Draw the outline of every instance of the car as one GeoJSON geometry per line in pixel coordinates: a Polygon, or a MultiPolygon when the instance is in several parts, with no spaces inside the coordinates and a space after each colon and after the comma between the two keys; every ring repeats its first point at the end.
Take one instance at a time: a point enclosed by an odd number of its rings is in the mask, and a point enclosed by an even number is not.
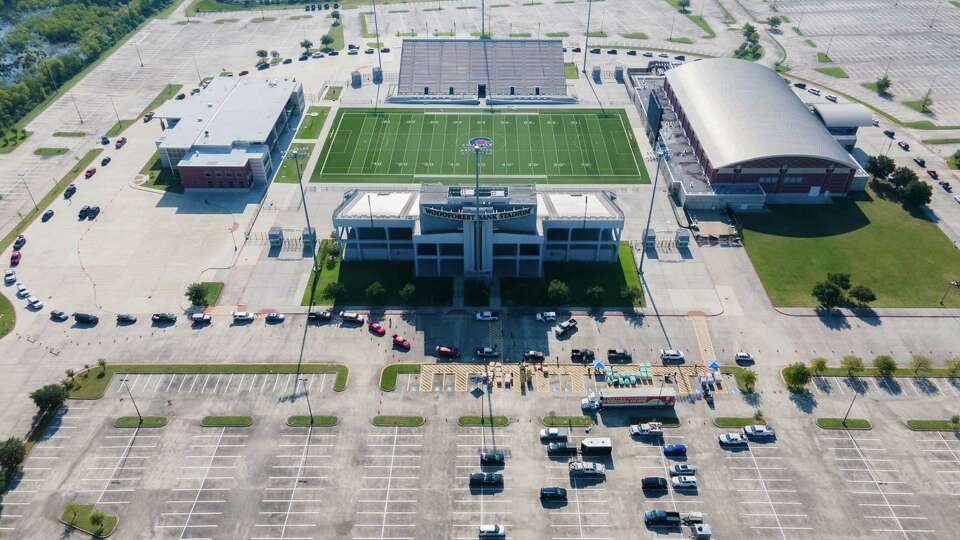
{"type": "Polygon", "coordinates": [[[629,431],[631,436],[640,437],[659,437],[663,435],[662,422],[648,422],[650,423],[634,424],[630,426],[629,431]]]}
{"type": "Polygon", "coordinates": [[[400,334],[393,334],[392,339],[392,343],[394,347],[402,349],[410,349],[411,345],[410,341],[406,339],[400,334]]]}
{"type": "Polygon", "coordinates": [[[363,316],[355,312],[350,312],[342,311],[337,314],[342,323],[347,323],[359,325],[363,324],[364,320],[363,316]]]}
{"type": "Polygon", "coordinates": [[[552,322],[556,321],[557,317],[556,312],[538,312],[536,315],[536,320],[542,322],[552,322]]]}
{"type": "Polygon", "coordinates": [[[208,314],[198,312],[190,314],[189,318],[192,323],[197,326],[210,323],[212,320],[212,316],[208,314]]]}
{"type": "Polygon", "coordinates": [[[488,347],[480,347],[475,349],[475,356],[482,358],[495,358],[500,356],[500,351],[494,348],[488,347]]]}
{"type": "Polygon", "coordinates": [[[543,362],[545,358],[544,352],[531,350],[523,354],[524,361],[531,362],[543,362]]]}
{"type": "Polygon", "coordinates": [[[41,300],[33,296],[27,298],[28,309],[29,308],[34,310],[38,310],[43,308],[43,304],[41,300]]]}
{"type": "Polygon", "coordinates": [[[339,55],[339,51],[335,50],[331,51],[330,50],[327,54],[330,56],[337,56],[339,55]]]}
{"type": "Polygon", "coordinates": [[[666,456],[685,456],[687,453],[687,449],[685,445],[681,444],[672,444],[663,446],[663,454],[666,456]]]}
{"type": "Polygon", "coordinates": [[[628,50],[626,54],[630,56],[636,56],[638,55],[638,51],[634,50],[628,50]]]}
{"type": "Polygon", "coordinates": [[[478,472],[469,474],[469,483],[471,486],[478,485],[497,485],[503,482],[503,475],[499,473],[478,472]]]}
{"type": "Polygon", "coordinates": [[[163,312],[159,313],[154,313],[151,318],[152,322],[159,324],[166,324],[175,323],[177,318],[176,314],[167,312],[163,312]]]}
{"type": "Polygon", "coordinates": [[[232,313],[233,321],[236,323],[253,321],[254,317],[253,313],[244,311],[236,311],[232,313]]]}
{"type": "Polygon", "coordinates": [[[267,314],[264,321],[268,324],[278,324],[283,322],[285,318],[284,314],[277,312],[272,312],[267,314]]]}
{"type": "Polygon", "coordinates": [[[116,323],[119,325],[126,325],[136,323],[137,318],[134,314],[126,313],[121,313],[116,316],[116,323]]]}
{"type": "Polygon", "coordinates": [[[759,424],[755,425],[751,425],[743,427],[743,435],[749,438],[762,439],[772,439],[776,438],[775,431],[770,426],[759,424]]]}
{"type": "Polygon", "coordinates": [[[582,51],[581,47],[575,47],[570,50],[570,51],[574,53],[578,53],[582,52],[582,51]]]}
{"type": "Polygon", "coordinates": [[[41,218],[42,222],[46,222],[50,220],[54,215],[55,214],[54,210],[50,209],[46,211],[45,211],[41,218]]]}
{"type": "Polygon", "coordinates": [[[292,59],[291,58],[287,58],[282,61],[282,64],[288,64],[292,63],[292,59]]]}
{"type": "Polygon", "coordinates": [[[109,138],[105,136],[102,136],[100,140],[100,143],[103,145],[108,145],[110,142],[109,138]]]}
{"type": "Polygon", "coordinates": [[[96,168],[90,168],[85,171],[84,177],[88,179],[95,175],[95,174],[97,170],[96,168]]]}
{"type": "Polygon", "coordinates": [[[451,346],[443,345],[436,345],[435,350],[436,354],[441,357],[455,358],[459,356],[459,351],[455,348],[451,346]]]}
{"type": "Polygon", "coordinates": [[[307,54],[303,54],[298,57],[298,61],[305,61],[309,59],[311,57],[307,54]]]}
{"type": "Polygon", "coordinates": [[[64,194],[64,198],[67,199],[71,198],[76,192],[77,188],[75,184],[71,184],[65,189],[64,194]]]}
{"type": "Polygon", "coordinates": [[[605,475],[606,468],[604,464],[591,462],[577,461],[571,461],[568,465],[569,474],[575,476],[600,477],[604,477],[605,475]]]}
{"type": "Polygon", "coordinates": [[[481,465],[499,465],[505,463],[505,456],[503,452],[495,451],[485,451],[480,453],[480,461],[481,465]]]}
{"type": "Polygon", "coordinates": [[[644,490],[667,490],[669,484],[666,478],[652,476],[654,477],[645,477],[641,479],[641,488],[644,490]]]}
{"type": "Polygon", "coordinates": [[[692,476],[676,476],[672,478],[672,484],[675,489],[695,489],[698,487],[698,483],[696,477],[692,476]]]}
{"type": "Polygon", "coordinates": [[[358,55],[359,53],[357,49],[350,49],[347,54],[350,55],[358,55]]]}
{"type": "Polygon", "coordinates": [[[926,163],[924,158],[918,156],[914,156],[913,161],[920,167],[925,167],[926,163]]]}
{"type": "Polygon", "coordinates": [[[939,178],[938,172],[935,170],[926,170],[926,172],[929,176],[935,180],[938,180],[939,178]]]}
{"type": "Polygon", "coordinates": [[[806,83],[800,82],[796,82],[792,85],[795,87],[799,89],[806,89],[807,86],[806,83]]]}
{"type": "Polygon", "coordinates": [[[78,212],[78,219],[80,220],[84,220],[87,216],[90,210],[90,207],[84,204],[78,212]]]}
{"type": "Polygon", "coordinates": [[[679,512],[662,510],[651,510],[644,513],[644,524],[651,527],[663,526],[670,527],[675,527],[679,528],[682,524],[682,520],[679,512]]]}
{"type": "Polygon", "coordinates": [[[19,250],[26,243],[26,239],[24,235],[23,236],[22,234],[17,236],[13,244],[13,249],[15,250],[19,250]]]}
{"type": "Polygon", "coordinates": [[[379,336],[383,336],[385,334],[385,330],[380,323],[372,321],[368,323],[368,330],[372,333],[379,336]]]}
{"type": "Polygon", "coordinates": [[[879,127],[880,125],[880,123],[878,119],[872,119],[872,125],[875,127],[879,127]]]}
{"type": "Polygon", "coordinates": [[[377,51],[376,50],[372,48],[368,48],[364,51],[366,55],[367,54],[373,54],[377,51]]]}
{"type": "Polygon", "coordinates": [[[499,524],[481,524],[478,528],[478,536],[480,539],[491,538],[503,538],[506,534],[506,530],[504,526],[499,524]]]}
{"type": "Polygon", "coordinates": [[[92,206],[94,207],[90,207],[87,213],[87,219],[92,221],[93,220],[98,216],[101,210],[99,206],[92,206]]]}
{"type": "Polygon", "coordinates": [[[540,499],[546,501],[548,500],[563,501],[567,500],[567,489],[557,486],[547,486],[540,489],[540,499]]]}
{"type": "Polygon", "coordinates": [[[186,95],[184,93],[180,93],[175,96],[175,100],[181,100],[185,99],[186,95]]]}
{"type": "Polygon", "coordinates": [[[668,470],[671,476],[692,476],[696,474],[696,469],[694,466],[687,464],[676,464],[670,466],[668,470]]]}
{"type": "Polygon", "coordinates": [[[659,52],[658,57],[663,58],[669,58],[669,55],[666,53],[660,53],[659,52]]]}
{"type": "Polygon", "coordinates": [[[641,56],[648,58],[653,58],[654,54],[651,52],[645,52],[641,54],[643,55],[641,56]]]}
{"type": "Polygon", "coordinates": [[[739,433],[725,433],[718,436],[718,441],[721,446],[743,446],[747,444],[747,440],[739,433]]]}
{"type": "Polygon", "coordinates": [[[910,145],[904,141],[900,141],[896,144],[905,151],[909,151],[910,149],[910,145]]]}
{"type": "Polygon", "coordinates": [[[952,187],[950,183],[946,181],[939,181],[938,183],[941,187],[943,189],[947,192],[952,192],[952,187]]]}
{"type": "Polygon", "coordinates": [[[608,361],[629,361],[632,359],[632,355],[630,351],[625,349],[607,349],[607,357],[608,361]]]}
{"type": "Polygon", "coordinates": [[[390,53],[390,48],[388,47],[383,47],[380,52],[383,53],[390,53]]]}
{"type": "Polygon", "coordinates": [[[352,50],[359,49],[359,46],[358,46],[354,44],[347,44],[348,50],[352,50]]]}
{"type": "Polygon", "coordinates": [[[895,137],[895,131],[891,130],[885,130],[884,129],[883,134],[892,139],[896,138],[895,137]]]}
{"type": "Polygon", "coordinates": [[[577,326],[577,322],[574,318],[570,318],[565,321],[560,323],[555,329],[555,335],[558,339],[563,336],[569,332],[575,330],[577,326]]]}
{"type": "Polygon", "coordinates": [[[808,88],[808,92],[813,95],[817,96],[821,96],[821,92],[818,88],[810,87],[812,88],[808,88]]]}
{"type": "Polygon", "coordinates": [[[52,310],[50,313],[50,319],[56,322],[61,322],[66,320],[70,317],[63,311],[61,310],[52,310]]]}
{"type": "Polygon", "coordinates": [[[595,356],[595,351],[588,349],[571,349],[571,360],[577,362],[585,362],[594,360],[595,356]]]}
{"type": "Polygon", "coordinates": [[[954,200],[958,203],[960,203],[960,195],[955,195],[954,198],[954,200]]]}
{"type": "Polygon", "coordinates": [[[544,441],[566,441],[568,438],[568,433],[559,429],[561,428],[551,427],[542,429],[539,434],[540,439],[544,441]]]}
{"type": "Polygon", "coordinates": [[[270,63],[262,62],[256,65],[256,69],[261,71],[264,70],[268,69],[270,67],[270,63]]]}
{"type": "Polygon", "coordinates": [[[576,444],[571,442],[551,442],[547,444],[547,454],[550,455],[572,454],[576,455],[580,447],[576,444]]]}
{"type": "Polygon", "coordinates": [[[685,55],[678,55],[674,57],[675,60],[683,62],[684,60],[685,62],[685,55]]]}
{"type": "Polygon", "coordinates": [[[95,315],[82,312],[74,312],[73,317],[76,323],[81,324],[92,325],[96,325],[100,319],[95,315]]]}
{"type": "Polygon", "coordinates": [[[6,270],[4,276],[4,282],[6,285],[10,285],[16,282],[16,275],[14,270],[6,270]]]}
{"type": "MultiPolygon", "coordinates": [[[[121,137],[115,141],[115,149],[120,149],[125,145],[127,141],[127,137],[121,137]]],[[[196,92],[199,92],[198,88],[196,92]]]]}
{"type": "Polygon", "coordinates": [[[147,123],[151,121],[155,115],[156,114],[152,111],[151,111],[144,114],[143,121],[145,123],[147,123]]]}
{"type": "Polygon", "coordinates": [[[332,320],[333,316],[331,312],[325,310],[323,311],[310,311],[307,315],[308,321],[324,322],[328,322],[332,320]]]}
{"type": "Polygon", "coordinates": [[[20,263],[22,256],[20,251],[14,251],[11,253],[10,262],[10,266],[16,266],[20,263]]]}
{"type": "Polygon", "coordinates": [[[607,52],[608,55],[614,55],[618,54],[618,50],[616,49],[611,49],[607,50],[607,52]]]}
{"type": "Polygon", "coordinates": [[[601,49],[598,48],[594,48],[589,51],[592,54],[601,54],[601,49]]]}
{"type": "Polygon", "coordinates": [[[489,322],[498,320],[499,316],[498,312],[492,311],[480,311],[475,314],[475,319],[478,321],[485,321],[489,322]]]}
{"type": "Polygon", "coordinates": [[[825,95],[825,99],[834,103],[837,103],[838,101],[838,97],[834,95],[830,94],[825,95]]]}
{"type": "Polygon", "coordinates": [[[676,362],[681,363],[685,361],[685,356],[683,352],[676,350],[668,350],[660,349],[660,358],[662,362],[676,362]]]}
{"type": "Polygon", "coordinates": [[[27,287],[21,282],[16,282],[16,290],[17,288],[16,296],[19,298],[27,298],[31,295],[27,287]]]}
{"type": "Polygon", "coordinates": [[[325,54],[320,52],[316,52],[312,54],[311,57],[316,59],[325,57],[325,54]]]}
{"type": "Polygon", "coordinates": [[[752,364],[755,362],[753,357],[750,353],[746,352],[738,352],[735,356],[735,362],[738,364],[752,364]]]}
{"type": "Polygon", "coordinates": [[[238,73],[238,76],[245,76],[249,74],[249,71],[247,70],[243,70],[238,73]]]}
{"type": "Polygon", "coordinates": [[[108,165],[112,160],[112,158],[108,156],[106,157],[104,157],[100,162],[102,167],[104,167],[108,165]]]}

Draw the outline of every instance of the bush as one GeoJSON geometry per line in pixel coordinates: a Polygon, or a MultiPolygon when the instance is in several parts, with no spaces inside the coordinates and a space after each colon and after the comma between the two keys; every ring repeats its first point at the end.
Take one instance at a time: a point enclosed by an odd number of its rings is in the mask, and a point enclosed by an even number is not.
{"type": "Polygon", "coordinates": [[[7,473],[17,470],[26,456],[26,448],[24,443],[20,438],[12,437],[0,443],[0,466],[6,474],[7,473]]]}
{"type": "Polygon", "coordinates": [[[822,357],[816,357],[811,360],[811,366],[814,372],[818,374],[823,372],[827,366],[827,360],[822,357]]]}
{"type": "Polygon", "coordinates": [[[569,302],[570,296],[570,290],[566,283],[555,279],[548,284],[547,296],[550,302],[555,305],[565,305],[569,302]]]}
{"type": "Polygon", "coordinates": [[[878,374],[885,377],[893,374],[897,367],[895,360],[890,355],[880,355],[873,360],[873,364],[876,369],[878,374]]]}
{"type": "Polygon", "coordinates": [[[626,304],[634,304],[638,299],[642,297],[642,290],[637,286],[626,286],[621,289],[621,296],[626,304]]]}
{"type": "Polygon", "coordinates": [[[205,303],[206,289],[199,283],[195,282],[188,285],[185,295],[193,305],[204,305],[205,303]]]}
{"type": "Polygon", "coordinates": [[[373,304],[377,304],[381,303],[387,291],[379,281],[375,281],[366,288],[365,293],[368,300],[373,304]]]}
{"type": "Polygon", "coordinates": [[[855,373],[863,371],[864,367],[863,361],[860,357],[853,355],[846,355],[841,361],[841,367],[845,369],[850,377],[855,373]]]}
{"type": "Polygon", "coordinates": [[[802,392],[804,388],[810,381],[812,377],[811,371],[804,363],[798,362],[787,366],[783,369],[782,374],[789,390],[796,393],[802,392]]]}
{"type": "Polygon", "coordinates": [[[347,291],[345,286],[338,282],[331,282],[325,286],[323,292],[323,296],[329,298],[336,300],[341,300],[345,295],[347,291]]]}
{"type": "Polygon", "coordinates": [[[400,289],[399,294],[400,299],[406,304],[410,304],[415,300],[416,296],[416,286],[412,283],[407,283],[400,289]]]}
{"type": "Polygon", "coordinates": [[[597,285],[591,287],[587,289],[585,293],[590,303],[591,307],[599,307],[602,303],[605,294],[605,290],[601,286],[597,285]]]}
{"type": "Polygon", "coordinates": [[[960,373],[960,356],[950,359],[947,363],[947,367],[952,374],[960,373]]]}

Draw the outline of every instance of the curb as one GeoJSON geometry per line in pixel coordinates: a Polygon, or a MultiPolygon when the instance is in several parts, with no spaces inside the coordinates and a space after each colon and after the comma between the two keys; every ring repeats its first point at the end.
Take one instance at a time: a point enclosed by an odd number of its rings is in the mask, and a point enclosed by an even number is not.
{"type": "MultiPolygon", "coordinates": [[[[508,417],[504,417],[508,420],[506,424],[498,424],[493,422],[487,423],[465,423],[461,422],[462,416],[456,420],[459,427],[491,427],[498,428],[507,427],[514,422],[508,417]]],[[[492,418],[490,417],[483,417],[486,418],[492,418]]]]}
{"type": "MultiPolygon", "coordinates": [[[[335,416],[335,422],[332,424],[328,424],[320,425],[314,424],[314,427],[334,427],[340,424],[340,418],[337,416],[335,416]]],[[[290,418],[293,417],[288,417],[284,424],[290,427],[308,427],[310,424],[304,425],[290,424],[290,418]]]]}
{"type": "Polygon", "coordinates": [[[834,427],[825,427],[819,424],[819,419],[816,419],[815,422],[816,428],[829,431],[869,431],[873,429],[872,423],[868,420],[862,419],[867,421],[869,425],[868,427],[850,427],[846,426],[834,427]]]}

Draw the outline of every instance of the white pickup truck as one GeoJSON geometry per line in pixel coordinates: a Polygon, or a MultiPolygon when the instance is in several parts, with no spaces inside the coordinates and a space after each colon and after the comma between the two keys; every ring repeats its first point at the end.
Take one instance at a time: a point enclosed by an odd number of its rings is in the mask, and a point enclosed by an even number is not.
{"type": "Polygon", "coordinates": [[[645,437],[660,436],[663,434],[662,425],[660,422],[652,422],[635,425],[630,425],[630,432],[631,436],[645,437]]]}
{"type": "Polygon", "coordinates": [[[569,470],[570,474],[582,476],[605,477],[605,466],[599,463],[578,461],[573,461],[569,463],[569,470]]]}

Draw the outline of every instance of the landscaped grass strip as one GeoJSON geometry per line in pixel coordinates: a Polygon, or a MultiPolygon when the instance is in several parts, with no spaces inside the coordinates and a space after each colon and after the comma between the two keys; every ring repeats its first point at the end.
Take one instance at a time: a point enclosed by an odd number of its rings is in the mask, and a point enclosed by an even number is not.
{"type": "Polygon", "coordinates": [[[762,419],[757,419],[753,417],[715,417],[713,420],[714,425],[721,428],[739,428],[751,425],[766,425],[766,420],[762,419]]]}
{"type": "MultiPolygon", "coordinates": [[[[338,422],[338,417],[334,416],[321,416],[313,415],[313,427],[330,427],[335,426],[338,422]]],[[[287,426],[298,427],[305,427],[310,425],[310,416],[306,415],[297,415],[288,417],[287,422],[287,426]]]]}
{"type": "Polygon", "coordinates": [[[817,426],[823,429],[829,429],[840,430],[844,429],[857,430],[869,430],[873,428],[869,420],[860,418],[848,418],[845,423],[844,423],[842,418],[817,418],[816,421],[817,426]]]}
{"type": "Polygon", "coordinates": [[[906,422],[907,426],[912,430],[921,431],[946,431],[953,432],[960,431],[960,423],[955,423],[948,420],[925,420],[913,419],[906,422]]]}
{"type": "Polygon", "coordinates": [[[584,427],[592,425],[593,421],[590,417],[584,416],[562,416],[548,415],[543,418],[543,424],[548,427],[565,427],[569,426],[580,427],[584,427]]]}
{"type": "Polygon", "coordinates": [[[143,428],[157,428],[164,427],[167,423],[167,418],[164,416],[144,416],[142,420],[137,416],[122,416],[114,420],[114,427],[119,428],[134,428],[138,427],[143,428]]]}
{"type": "Polygon", "coordinates": [[[206,427],[247,427],[253,424],[253,420],[251,416],[206,416],[201,419],[201,426],[206,427]]]}
{"type": "Polygon", "coordinates": [[[461,426],[492,426],[503,427],[508,425],[511,421],[505,416],[484,416],[486,417],[464,415],[458,418],[458,424],[461,426]]]}
{"type": "Polygon", "coordinates": [[[96,538],[105,538],[111,535],[114,531],[118,522],[118,517],[105,513],[105,517],[101,526],[94,525],[90,520],[90,516],[97,510],[93,504],[88,504],[68,503],[65,507],[60,519],[62,523],[68,526],[82,531],[96,538]]]}
{"type": "Polygon", "coordinates": [[[384,367],[381,373],[380,384],[380,389],[384,391],[393,391],[396,386],[397,378],[399,374],[419,374],[421,371],[421,364],[392,364],[384,367]]]}
{"type": "Polygon", "coordinates": [[[421,426],[425,423],[425,419],[421,416],[388,416],[382,415],[380,416],[375,416],[371,421],[373,425],[383,427],[416,427],[421,426]]]}
{"type": "Polygon", "coordinates": [[[660,422],[663,427],[680,427],[680,419],[674,414],[664,414],[662,415],[652,414],[648,415],[630,417],[628,421],[629,424],[640,424],[654,422],[660,422]]]}

